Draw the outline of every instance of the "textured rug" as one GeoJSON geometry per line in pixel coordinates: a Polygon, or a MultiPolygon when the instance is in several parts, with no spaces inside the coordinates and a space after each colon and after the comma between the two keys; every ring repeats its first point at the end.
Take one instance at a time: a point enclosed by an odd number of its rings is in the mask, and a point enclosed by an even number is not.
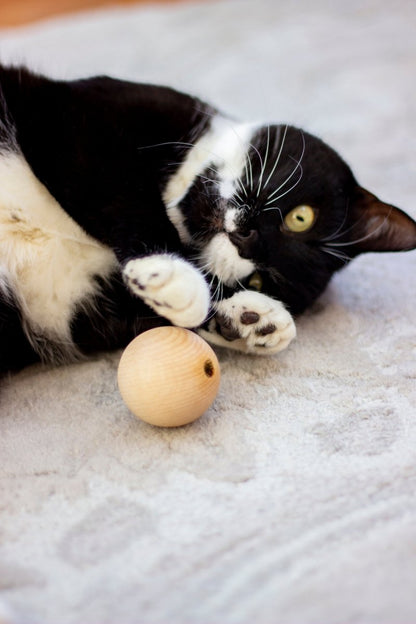
{"type": "MultiPolygon", "coordinates": [[[[215,404],[199,421],[183,428],[164,431],[136,421],[123,404],[115,386],[119,353],[104,354],[82,364],[52,370],[33,367],[5,381],[0,390],[0,620],[14,624],[170,624],[411,623],[416,621],[416,257],[416,253],[363,256],[338,275],[316,306],[299,320],[297,340],[280,356],[258,359],[218,349],[223,381],[215,404]]],[[[53,76],[72,77],[99,73],[166,84],[192,92],[243,119],[267,119],[294,122],[323,137],[343,154],[362,184],[416,217],[416,37],[416,6],[413,0],[324,1],[228,0],[221,2],[103,10],[0,32],[1,61],[24,62],[53,76]]]]}

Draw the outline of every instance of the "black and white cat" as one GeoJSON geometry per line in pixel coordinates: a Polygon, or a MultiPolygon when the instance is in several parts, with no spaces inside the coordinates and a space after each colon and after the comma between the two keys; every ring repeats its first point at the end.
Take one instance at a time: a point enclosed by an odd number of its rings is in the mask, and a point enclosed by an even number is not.
{"type": "Polygon", "coordinates": [[[141,331],[166,323],[196,329],[211,342],[251,353],[266,354],[282,351],[296,335],[293,317],[312,303],[324,289],[334,272],[362,251],[410,250],[416,247],[416,223],[402,211],[382,202],[360,187],[342,159],[320,140],[293,126],[240,123],[194,98],[163,87],[130,83],[102,77],[67,82],[50,80],[21,68],[0,67],[0,371],[5,372],[39,360],[63,362],[93,351],[122,347],[141,331]]]}

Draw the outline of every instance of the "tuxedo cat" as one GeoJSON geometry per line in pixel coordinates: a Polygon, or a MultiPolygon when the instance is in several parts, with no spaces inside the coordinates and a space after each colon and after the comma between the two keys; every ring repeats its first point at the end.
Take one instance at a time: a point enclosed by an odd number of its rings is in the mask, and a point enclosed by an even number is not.
{"type": "Polygon", "coordinates": [[[241,123],[194,98],[168,88],[125,82],[103,77],[68,82],[47,79],[22,68],[0,67],[0,371],[5,372],[38,361],[65,362],[93,351],[122,347],[141,331],[166,323],[196,329],[213,343],[256,354],[276,353],[287,346],[296,334],[294,318],[319,296],[335,272],[361,252],[408,250],[416,247],[416,223],[402,211],[381,201],[359,186],[349,167],[330,147],[306,132],[292,126],[241,123]]]}

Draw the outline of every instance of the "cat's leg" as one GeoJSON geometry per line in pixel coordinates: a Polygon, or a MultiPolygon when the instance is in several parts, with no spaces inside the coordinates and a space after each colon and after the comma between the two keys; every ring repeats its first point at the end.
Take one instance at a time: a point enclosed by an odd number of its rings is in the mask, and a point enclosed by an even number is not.
{"type": "Polygon", "coordinates": [[[141,298],[159,315],[167,319],[175,325],[183,327],[193,328],[197,327],[203,323],[208,314],[210,302],[210,295],[209,288],[201,272],[187,261],[173,254],[165,253],[161,254],[154,254],[129,260],[123,267],[123,278],[130,291],[141,298]]]}
{"type": "Polygon", "coordinates": [[[264,355],[276,353],[286,348],[296,335],[296,328],[293,318],[281,302],[273,299],[264,294],[249,290],[238,292],[216,304],[216,313],[204,329],[200,329],[198,333],[211,343],[249,353],[264,355]]]}

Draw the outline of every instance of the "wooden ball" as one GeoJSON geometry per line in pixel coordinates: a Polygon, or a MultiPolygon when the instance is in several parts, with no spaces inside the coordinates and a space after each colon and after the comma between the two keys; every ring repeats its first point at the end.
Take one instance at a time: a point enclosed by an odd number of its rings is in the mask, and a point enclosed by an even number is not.
{"type": "Polygon", "coordinates": [[[189,330],[177,327],[166,326],[149,330],[137,336],[127,347],[121,357],[118,369],[118,384],[121,395],[127,406],[135,416],[148,423],[163,427],[176,427],[192,422],[201,416],[213,402],[217,394],[220,381],[220,370],[217,358],[211,347],[199,336],[189,330]]]}

